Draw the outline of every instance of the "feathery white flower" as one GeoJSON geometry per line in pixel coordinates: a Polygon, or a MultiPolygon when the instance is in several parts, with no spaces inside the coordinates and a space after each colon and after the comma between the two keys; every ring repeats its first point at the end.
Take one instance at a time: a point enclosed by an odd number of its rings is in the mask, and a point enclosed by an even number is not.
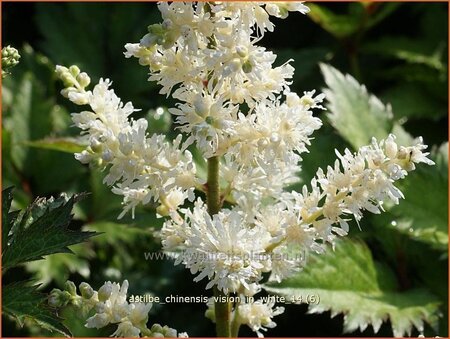
{"type": "Polygon", "coordinates": [[[244,303],[238,306],[238,314],[240,323],[249,326],[253,331],[257,333],[258,337],[264,337],[261,331],[267,331],[268,328],[273,328],[277,325],[272,319],[273,317],[283,313],[284,311],[284,307],[274,307],[275,301],[271,300],[266,303],[260,300],[249,303],[244,303]]]}
{"type": "Polygon", "coordinates": [[[90,105],[91,110],[72,114],[72,120],[88,137],[90,144],[86,150],[75,154],[76,159],[83,163],[92,163],[104,167],[109,167],[109,171],[104,180],[107,185],[114,185],[113,192],[124,197],[124,211],[119,217],[123,216],[127,211],[131,210],[134,218],[134,208],[140,204],[146,204],[153,200],[156,201],[170,194],[172,190],[182,189],[182,196],[193,200],[193,192],[196,184],[201,182],[195,177],[196,169],[190,152],[181,150],[181,135],[170,144],[166,141],[164,136],[155,134],[149,137],[147,133],[148,122],[144,119],[133,120],[129,118],[133,112],[137,111],[130,102],[123,104],[119,98],[110,87],[111,83],[108,79],[100,81],[92,91],[87,91],[79,82],[80,75],[75,79],[67,68],[59,66],[57,71],[61,78],[69,78],[72,86],[68,96],[75,104],[80,102],[71,94],[78,93],[87,99],[81,103],[90,105]]]}
{"type": "Polygon", "coordinates": [[[248,285],[261,279],[261,274],[270,267],[270,257],[263,254],[271,236],[264,230],[258,227],[245,227],[242,215],[235,211],[226,209],[211,217],[202,201],[198,198],[192,211],[187,209],[183,211],[185,220],[182,226],[171,221],[164,225],[162,232],[164,238],[163,245],[169,250],[174,242],[184,251],[178,256],[176,263],[182,262],[194,274],[199,273],[193,281],[199,281],[208,276],[209,282],[206,288],[210,288],[215,285],[226,293],[236,291],[241,285],[248,288],[248,285]]]}

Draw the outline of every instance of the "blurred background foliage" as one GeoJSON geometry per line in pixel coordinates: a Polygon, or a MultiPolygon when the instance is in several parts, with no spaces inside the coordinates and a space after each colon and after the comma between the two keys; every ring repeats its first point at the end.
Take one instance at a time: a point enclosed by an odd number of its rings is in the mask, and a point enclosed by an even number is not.
{"type": "MultiPolygon", "coordinates": [[[[392,330],[407,331],[407,324],[422,319],[430,322],[424,329],[425,335],[448,336],[448,197],[448,114],[447,43],[448,11],[446,3],[365,3],[310,3],[311,13],[306,17],[292,14],[285,20],[275,20],[276,31],[266,35],[261,44],[278,54],[277,65],[292,59],[296,70],[291,89],[298,92],[328,88],[328,111],[318,114],[325,124],[315,135],[309,154],[305,154],[301,182],[309,182],[318,166],[325,167],[335,161],[334,149],[356,148],[369,141],[371,136],[383,137],[393,130],[405,144],[421,134],[432,150],[436,166],[418,169],[400,184],[406,198],[398,207],[387,206],[387,213],[377,216],[367,215],[360,224],[361,232],[355,223],[349,238],[337,250],[321,259],[312,258],[307,270],[280,286],[267,287],[268,291],[285,295],[302,294],[315,288],[323,299],[320,307],[311,307],[307,315],[308,305],[286,305],[286,313],[275,319],[278,325],[267,336],[341,336],[344,329],[352,336],[374,336],[374,330],[366,324],[376,324],[379,319],[370,319],[373,314],[389,315],[391,321],[385,321],[376,335],[392,337],[392,330]]],[[[2,85],[2,153],[3,187],[15,186],[14,208],[24,208],[37,197],[87,191],[92,194],[76,206],[72,228],[104,232],[85,243],[71,246],[75,254],[56,254],[16,269],[9,275],[39,282],[43,292],[62,285],[69,278],[77,283],[87,281],[96,289],[106,280],[129,280],[132,294],[197,296],[211,294],[204,289],[205,282],[193,283],[189,272],[167,260],[146,261],[143,253],[160,251],[159,240],[155,235],[163,220],[155,218],[154,206],[139,208],[133,221],[129,216],[117,221],[121,208],[120,200],[102,182],[103,174],[78,163],[71,154],[80,147],[74,141],[79,132],[71,126],[69,113],[77,110],[59,95],[60,85],[56,81],[54,66],[76,64],[96,81],[101,77],[112,78],[116,93],[125,101],[132,101],[150,121],[150,132],[167,132],[169,138],[174,135],[170,117],[166,112],[161,116],[155,113],[155,107],[172,107],[174,102],[158,94],[158,86],[146,81],[146,71],[134,60],[123,58],[124,43],[137,41],[145,34],[147,25],[161,21],[154,3],[16,3],[2,3],[2,41],[17,48],[23,58],[2,85]]],[[[214,325],[203,318],[204,304],[174,304],[154,305],[149,321],[168,325],[193,336],[214,336],[214,325]]],[[[87,330],[75,310],[68,309],[65,313],[67,327],[78,336],[108,336],[112,329],[87,330]]],[[[4,317],[3,336],[55,336],[34,325],[20,328],[4,317]]],[[[242,329],[240,335],[254,336],[248,329],[242,329]]]]}

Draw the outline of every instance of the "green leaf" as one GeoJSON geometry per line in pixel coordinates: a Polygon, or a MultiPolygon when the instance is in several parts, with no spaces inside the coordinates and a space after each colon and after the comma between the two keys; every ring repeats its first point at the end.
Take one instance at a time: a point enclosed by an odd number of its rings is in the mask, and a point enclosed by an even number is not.
{"type": "Polygon", "coordinates": [[[394,12],[397,8],[401,6],[401,3],[395,2],[390,3],[370,2],[365,3],[360,3],[365,7],[368,17],[367,26],[368,28],[372,27],[376,25],[387,17],[394,12]]]}
{"type": "MultiPolygon", "coordinates": [[[[88,238],[94,235],[94,232],[82,232],[69,230],[68,226],[72,218],[71,213],[74,203],[82,198],[83,195],[75,195],[69,199],[62,195],[58,199],[49,198],[51,199],[38,198],[28,209],[17,216],[11,229],[9,237],[7,238],[8,244],[2,248],[2,262],[4,271],[8,269],[22,263],[41,259],[46,255],[59,252],[66,253],[71,253],[67,246],[82,242],[88,238]]],[[[3,214],[8,213],[8,210],[2,210],[3,214]]]]}
{"type": "Polygon", "coordinates": [[[45,260],[28,262],[25,265],[27,271],[33,274],[33,280],[42,286],[46,286],[51,283],[56,283],[60,288],[64,288],[64,283],[70,278],[70,274],[78,274],[86,280],[90,277],[91,271],[88,260],[95,257],[95,253],[87,243],[82,243],[71,246],[71,249],[75,255],[67,253],[57,253],[47,256],[45,260]]]}
{"type": "Polygon", "coordinates": [[[2,248],[6,248],[8,235],[12,226],[10,213],[8,213],[10,209],[13,197],[12,193],[13,187],[10,187],[2,191],[2,248]]]}
{"type": "Polygon", "coordinates": [[[136,241],[137,238],[148,237],[152,237],[152,232],[138,227],[134,227],[123,224],[116,223],[112,222],[96,222],[84,226],[85,230],[94,232],[95,233],[104,233],[95,238],[93,241],[100,246],[104,246],[111,245],[117,246],[119,241],[125,244],[131,244],[136,241]]]}
{"type": "Polygon", "coordinates": [[[391,103],[394,114],[397,119],[405,118],[430,118],[434,119],[441,118],[447,115],[447,105],[443,105],[440,99],[436,95],[435,93],[429,91],[425,88],[416,83],[401,83],[388,89],[381,95],[382,101],[391,103]]]}
{"type": "Polygon", "coordinates": [[[328,87],[324,92],[328,101],[327,108],[329,110],[328,117],[332,125],[336,128],[343,138],[351,144],[356,149],[363,145],[369,144],[372,138],[383,139],[388,135],[392,128],[392,112],[389,105],[385,105],[376,97],[368,93],[366,87],[360,84],[349,74],[345,75],[329,65],[321,64],[320,67],[326,83],[328,87]]]}
{"type": "Polygon", "coordinates": [[[133,6],[123,3],[106,4],[102,3],[68,3],[63,5],[59,4],[37,4],[36,19],[40,32],[43,37],[41,47],[57,64],[68,65],[76,64],[84,71],[88,73],[95,83],[100,77],[108,77],[114,81],[115,90],[119,93],[125,101],[132,99],[135,106],[145,110],[157,106],[153,100],[160,100],[156,97],[149,96],[149,90],[159,88],[155,83],[147,82],[147,71],[134,60],[123,58],[124,45],[129,42],[137,42],[147,33],[145,27],[152,23],[161,21],[160,13],[155,6],[144,4],[134,4],[133,6]],[[70,22],[70,25],[61,25],[61,22],[70,22]],[[85,14],[89,12],[89,18],[85,14]]]}
{"type": "Polygon", "coordinates": [[[338,38],[344,38],[349,36],[355,33],[358,29],[360,20],[359,16],[353,15],[342,15],[336,14],[322,5],[318,5],[313,3],[308,3],[308,7],[310,8],[310,12],[308,13],[308,17],[312,19],[316,23],[329,33],[338,38]]]}
{"type": "Polygon", "coordinates": [[[39,140],[25,142],[25,145],[32,147],[52,150],[64,152],[72,154],[83,151],[87,147],[78,139],[74,138],[70,138],[47,138],[39,140]]]}
{"type": "Polygon", "coordinates": [[[383,322],[390,320],[394,336],[399,337],[406,334],[410,335],[414,326],[422,333],[425,323],[429,323],[435,330],[438,324],[439,308],[439,302],[436,297],[426,290],[422,289],[413,289],[402,292],[397,291],[396,282],[392,273],[389,269],[374,262],[369,249],[364,243],[346,239],[338,242],[334,251],[330,250],[321,255],[312,255],[304,269],[295,276],[284,281],[279,284],[272,283],[265,286],[266,291],[284,296],[289,300],[305,303],[315,295],[317,303],[309,303],[308,313],[322,313],[330,310],[332,318],[339,313],[344,313],[344,332],[351,332],[358,329],[364,331],[370,324],[376,334],[383,322]]]}
{"type": "Polygon", "coordinates": [[[400,204],[393,207],[389,210],[389,214],[379,220],[374,219],[374,223],[386,223],[386,218],[391,218],[387,223],[400,231],[405,233],[414,239],[425,242],[442,251],[447,252],[448,246],[448,143],[444,143],[432,156],[436,164],[435,166],[425,168],[419,167],[406,178],[400,185],[405,198],[400,204]]]}
{"type": "Polygon", "coordinates": [[[62,319],[57,316],[56,311],[49,307],[47,303],[47,296],[37,291],[37,286],[29,286],[24,282],[20,282],[4,286],[2,290],[2,311],[7,315],[11,316],[18,322],[20,326],[23,326],[25,320],[29,319],[35,322],[42,327],[48,330],[58,332],[70,338],[71,334],[67,328],[61,323],[62,319]]]}
{"type": "Polygon", "coordinates": [[[318,5],[313,3],[308,3],[308,7],[310,8],[310,13],[307,14],[311,19],[325,30],[337,38],[348,38],[358,33],[366,30],[376,25],[388,16],[398,8],[399,4],[392,3],[388,4],[366,3],[350,3],[347,7],[347,13],[343,14],[337,14],[322,5],[318,5]]]}
{"type": "Polygon", "coordinates": [[[85,168],[74,165],[77,163],[72,154],[62,154],[51,152],[47,149],[27,147],[25,143],[43,139],[49,137],[56,138],[60,135],[69,135],[70,115],[58,105],[52,91],[54,84],[54,68],[47,58],[35,53],[31,48],[24,48],[23,60],[13,81],[6,82],[2,85],[13,93],[10,105],[5,108],[3,119],[3,126],[8,140],[4,155],[8,155],[3,166],[6,182],[14,185],[18,188],[23,188],[31,197],[36,191],[40,194],[50,194],[57,192],[70,190],[81,173],[87,172],[85,168]],[[26,65],[32,71],[19,69],[21,67],[26,65]]]}
{"type": "Polygon", "coordinates": [[[419,40],[401,36],[383,36],[380,40],[366,44],[364,48],[364,51],[390,57],[393,57],[408,63],[421,64],[441,72],[446,72],[446,66],[443,61],[443,51],[444,53],[443,45],[433,46],[428,40],[419,40]]]}

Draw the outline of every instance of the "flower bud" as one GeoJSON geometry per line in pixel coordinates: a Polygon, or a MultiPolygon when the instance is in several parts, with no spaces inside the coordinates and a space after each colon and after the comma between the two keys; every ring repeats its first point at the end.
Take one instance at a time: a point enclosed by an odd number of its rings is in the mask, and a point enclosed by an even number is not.
{"type": "Polygon", "coordinates": [[[67,87],[71,87],[75,85],[75,80],[73,76],[70,73],[66,72],[62,74],[61,75],[60,77],[63,82],[66,88],[67,87]]]}
{"type": "Polygon", "coordinates": [[[68,280],[67,282],[66,280],[65,287],[64,285],[66,291],[70,293],[72,296],[76,296],[77,294],[76,287],[74,283],[72,281],[68,280]]]}
{"type": "Polygon", "coordinates": [[[304,95],[306,96],[301,97],[300,101],[302,105],[306,107],[310,107],[314,105],[315,102],[314,101],[310,96],[304,95]]]}
{"type": "Polygon", "coordinates": [[[294,107],[300,104],[300,100],[299,96],[295,93],[287,93],[286,96],[286,102],[289,107],[294,107]]]}
{"type": "Polygon", "coordinates": [[[58,289],[53,289],[50,293],[48,298],[48,302],[50,306],[59,308],[67,305],[71,298],[72,297],[70,293],[66,291],[62,291],[58,289]]]}
{"type": "Polygon", "coordinates": [[[94,291],[92,287],[87,283],[86,282],[82,282],[79,286],[79,289],[81,294],[83,298],[88,299],[89,299],[94,295],[94,291]]]}
{"type": "Polygon", "coordinates": [[[149,33],[145,35],[144,36],[140,41],[140,45],[144,47],[150,47],[154,45],[157,42],[158,36],[154,34],[150,33],[149,33]]]}
{"type": "Polygon", "coordinates": [[[102,302],[98,302],[100,303],[95,304],[95,311],[98,313],[104,313],[106,309],[106,305],[102,302]]]}
{"type": "Polygon", "coordinates": [[[107,314],[103,313],[98,313],[88,319],[85,326],[88,328],[96,328],[98,329],[104,327],[109,324],[109,320],[110,320],[107,314]]]}
{"type": "Polygon", "coordinates": [[[151,331],[152,332],[161,333],[163,331],[163,327],[159,324],[154,324],[153,326],[152,324],[151,331]]]}
{"type": "Polygon", "coordinates": [[[244,58],[248,56],[248,49],[244,46],[236,46],[236,53],[242,58],[244,58]]]}
{"type": "Polygon", "coordinates": [[[102,149],[102,143],[95,137],[91,139],[90,146],[93,152],[97,153],[101,151],[102,149]]]}
{"type": "Polygon", "coordinates": [[[165,30],[168,30],[172,28],[173,27],[173,23],[172,20],[168,19],[165,19],[162,24],[162,28],[165,30]]]}
{"type": "Polygon", "coordinates": [[[69,67],[69,71],[72,76],[75,77],[79,74],[80,74],[80,70],[78,66],[74,65],[73,65],[69,67]]]}
{"type": "Polygon", "coordinates": [[[77,76],[77,80],[82,88],[84,88],[89,85],[91,80],[87,73],[83,72],[77,76]]]}
{"type": "Polygon", "coordinates": [[[392,159],[396,158],[398,150],[398,147],[394,140],[393,136],[391,135],[386,139],[385,143],[385,147],[386,155],[391,159],[392,159]]]}
{"type": "Polygon", "coordinates": [[[194,102],[194,106],[196,114],[203,118],[209,116],[211,104],[211,101],[208,97],[204,97],[200,95],[198,95],[195,100],[194,102]]]}
{"type": "Polygon", "coordinates": [[[64,73],[65,73],[69,71],[67,67],[59,65],[57,65],[55,69],[55,71],[57,74],[60,79],[61,77],[64,73]]]}
{"type": "Polygon", "coordinates": [[[160,216],[164,217],[169,215],[170,213],[170,212],[167,206],[163,204],[161,204],[161,205],[157,207],[156,211],[160,216]]]}
{"type": "Polygon", "coordinates": [[[174,329],[167,326],[164,326],[163,330],[162,334],[163,332],[164,337],[169,338],[176,338],[177,336],[177,331],[174,329]]]}
{"type": "Polygon", "coordinates": [[[250,73],[252,71],[253,67],[250,61],[248,60],[244,62],[242,66],[242,69],[244,73],[250,73]]]}
{"type": "Polygon", "coordinates": [[[98,299],[103,302],[107,300],[111,296],[112,290],[112,283],[108,281],[98,290],[98,299]]]}
{"type": "Polygon", "coordinates": [[[84,164],[87,164],[93,159],[91,154],[88,151],[84,150],[80,153],[75,153],[75,159],[79,161],[84,164]]]}
{"type": "Polygon", "coordinates": [[[111,150],[107,149],[102,153],[102,160],[106,161],[104,162],[109,162],[113,160],[114,156],[111,150]]]}

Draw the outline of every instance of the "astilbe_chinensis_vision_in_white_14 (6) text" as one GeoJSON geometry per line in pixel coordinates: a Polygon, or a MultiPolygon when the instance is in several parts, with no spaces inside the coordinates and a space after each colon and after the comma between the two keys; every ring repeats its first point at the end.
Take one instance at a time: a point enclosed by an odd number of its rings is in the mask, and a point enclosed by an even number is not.
{"type": "MultiPolygon", "coordinates": [[[[271,272],[269,279],[279,281],[293,274],[303,266],[310,251],[320,253],[339,236],[347,235],[349,218],[361,219],[364,210],[374,213],[381,213],[385,199],[398,203],[403,194],[394,185],[395,181],[404,177],[419,163],[434,164],[423,151],[427,148],[419,137],[409,148],[398,145],[393,134],[382,140],[375,140],[355,153],[345,150],[344,154],[338,153],[334,166],[318,170],[314,179],[299,192],[288,192],[283,189],[298,180],[302,152],[307,152],[314,131],[321,127],[321,120],[313,115],[313,109],[322,109],[323,94],[317,94],[313,90],[300,96],[289,89],[294,70],[289,61],[277,67],[273,65],[277,55],[258,45],[265,33],[274,29],[271,17],[285,18],[291,10],[306,14],[309,10],[303,3],[217,2],[210,3],[165,2],[157,4],[163,19],[163,23],[151,25],[139,43],[126,44],[125,57],[136,57],[150,72],[149,80],[162,85],[160,93],[178,100],[176,107],[170,109],[181,132],[171,143],[162,135],[147,135],[147,120],[130,118],[135,110],[131,103],[123,104],[111,88],[111,81],[101,79],[92,91],[86,89],[90,82],[89,77],[75,66],[68,68],[59,65],[56,71],[65,84],[62,94],[77,105],[90,105],[90,110],[72,114],[72,119],[88,140],[89,146],[75,157],[80,161],[109,169],[104,181],[113,187],[113,192],[123,196],[124,211],[120,216],[139,205],[154,201],[159,203],[158,214],[167,218],[161,231],[162,245],[165,250],[178,253],[176,263],[182,263],[196,276],[194,280],[208,279],[207,289],[213,287],[226,294],[233,293],[252,296],[259,292],[263,273],[271,272]],[[192,155],[186,148],[191,145],[196,147],[205,159],[221,159],[216,169],[221,180],[222,202],[225,198],[231,205],[211,214],[201,197],[195,198],[195,189],[208,188],[196,169],[192,155]],[[184,207],[186,200],[195,202],[193,207],[184,207]]],[[[283,309],[255,299],[231,306],[235,324],[246,324],[260,336],[262,330],[276,326],[271,317],[282,313],[283,309]]]]}
{"type": "Polygon", "coordinates": [[[132,302],[128,302],[127,298],[127,293],[129,285],[128,281],[124,280],[122,284],[106,281],[96,292],[88,283],[82,282],[79,286],[80,295],[78,295],[76,287],[74,283],[70,281],[65,282],[65,290],[53,289],[49,296],[49,304],[54,307],[62,307],[70,304],[77,308],[81,315],[86,316],[93,313],[87,320],[85,326],[88,328],[95,328],[99,329],[107,326],[111,324],[116,324],[117,328],[111,336],[116,337],[172,337],[187,337],[187,333],[179,333],[174,329],[164,326],[155,323],[151,328],[147,328],[148,315],[153,303],[132,302]]]}

